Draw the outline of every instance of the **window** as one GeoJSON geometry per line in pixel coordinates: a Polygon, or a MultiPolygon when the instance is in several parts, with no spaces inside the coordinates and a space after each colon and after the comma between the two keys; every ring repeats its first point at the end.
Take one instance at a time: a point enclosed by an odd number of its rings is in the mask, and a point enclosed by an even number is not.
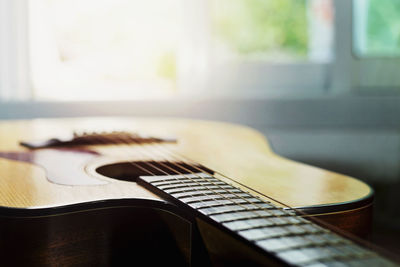
{"type": "Polygon", "coordinates": [[[328,65],[334,59],[333,50],[333,39],[334,9],[333,2],[329,0],[289,0],[273,1],[251,0],[214,0],[210,6],[212,26],[211,46],[210,79],[208,87],[221,95],[238,95],[245,97],[250,95],[265,96],[299,95],[303,94],[308,95],[323,91],[327,85],[328,75],[328,65]]]}
{"type": "Polygon", "coordinates": [[[214,55],[220,60],[238,58],[249,60],[273,62],[294,62],[305,61],[328,62],[332,59],[333,7],[331,1],[307,1],[303,0],[297,1],[290,0],[272,1],[248,0],[213,0],[211,5],[212,19],[212,31],[214,55]]]}
{"type": "Polygon", "coordinates": [[[81,1],[73,0],[48,0],[44,1],[32,0],[30,4],[31,59],[34,97],[38,99],[57,100],[119,100],[129,98],[137,98],[160,97],[173,94],[176,90],[176,63],[182,23],[181,0],[145,1],[119,0],[106,1],[90,0],[81,1]]]}
{"type": "Polygon", "coordinates": [[[354,36],[353,48],[357,57],[396,57],[400,56],[400,2],[389,0],[359,0],[354,3],[354,36]]]}
{"type": "Polygon", "coordinates": [[[355,0],[353,3],[353,57],[352,67],[353,79],[351,83],[353,88],[362,93],[366,93],[370,92],[377,93],[398,93],[400,86],[400,78],[398,74],[398,70],[400,65],[400,2],[388,0],[355,0]]]}
{"type": "Polygon", "coordinates": [[[131,0],[21,0],[17,1],[2,1],[0,21],[0,98],[21,100],[28,99],[47,101],[158,99],[186,96],[219,97],[302,97],[335,94],[363,93],[384,88],[396,91],[400,84],[400,77],[396,70],[400,63],[399,32],[400,11],[397,2],[388,0],[268,0],[151,0],[147,1],[131,0]]]}
{"type": "Polygon", "coordinates": [[[31,0],[29,4],[31,56],[33,94],[36,99],[49,100],[114,100],[123,99],[162,98],[184,94],[195,95],[226,95],[236,91],[238,95],[263,93],[268,86],[274,94],[295,88],[320,90],[326,78],[325,63],[332,61],[332,40],[333,8],[330,0],[287,0],[283,1],[237,0],[230,1],[224,0],[195,1],[167,0],[135,1],[129,0],[107,1],[31,0]],[[243,73],[240,80],[231,80],[238,72],[243,73]],[[281,77],[285,74],[289,76],[297,75],[290,81],[281,77]]]}

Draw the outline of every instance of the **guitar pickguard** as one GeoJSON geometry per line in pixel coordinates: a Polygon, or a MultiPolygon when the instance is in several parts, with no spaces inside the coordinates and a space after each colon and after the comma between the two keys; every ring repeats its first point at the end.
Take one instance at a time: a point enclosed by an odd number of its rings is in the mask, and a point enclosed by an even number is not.
{"type": "Polygon", "coordinates": [[[62,185],[98,185],[107,184],[107,182],[91,176],[85,172],[84,167],[89,161],[98,156],[95,152],[83,150],[59,149],[43,149],[41,150],[23,152],[0,152],[0,157],[8,159],[30,163],[41,167],[45,170],[47,179],[51,182],[62,185]]]}

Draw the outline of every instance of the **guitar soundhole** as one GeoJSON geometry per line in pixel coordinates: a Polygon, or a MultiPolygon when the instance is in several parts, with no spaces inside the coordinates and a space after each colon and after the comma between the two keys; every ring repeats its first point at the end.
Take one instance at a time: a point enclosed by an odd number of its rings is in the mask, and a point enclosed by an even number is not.
{"type": "Polygon", "coordinates": [[[191,165],[184,163],[161,162],[151,161],[139,161],[135,162],[123,162],[106,165],[97,168],[96,172],[107,177],[112,178],[119,180],[135,182],[139,176],[168,175],[184,174],[197,173],[202,171],[202,170],[208,173],[213,173],[212,171],[204,167],[200,166],[191,165]]]}

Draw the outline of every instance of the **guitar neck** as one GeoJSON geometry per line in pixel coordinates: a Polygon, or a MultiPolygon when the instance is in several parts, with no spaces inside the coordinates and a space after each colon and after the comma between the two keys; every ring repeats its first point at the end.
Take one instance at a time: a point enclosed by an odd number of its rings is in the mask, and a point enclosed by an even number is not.
{"type": "Polygon", "coordinates": [[[300,216],[292,210],[283,209],[228,184],[206,173],[194,173],[189,174],[158,176],[140,176],[137,182],[141,185],[178,205],[182,205],[191,210],[193,214],[219,226],[224,231],[263,252],[267,255],[275,258],[284,263],[297,266],[309,266],[317,264],[319,266],[339,266],[343,264],[351,266],[396,266],[390,261],[336,233],[300,216]]]}

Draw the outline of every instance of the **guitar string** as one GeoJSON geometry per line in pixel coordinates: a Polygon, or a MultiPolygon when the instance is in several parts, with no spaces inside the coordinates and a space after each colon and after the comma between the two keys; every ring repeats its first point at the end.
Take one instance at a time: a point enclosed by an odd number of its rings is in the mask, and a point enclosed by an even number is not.
{"type": "MultiPolygon", "coordinates": [[[[236,181],[236,180],[225,175],[217,171],[213,172],[224,177],[238,184],[247,188],[252,191],[262,195],[263,196],[271,200],[280,204],[297,213],[299,213],[303,216],[308,218],[309,219],[325,226],[329,229],[332,228],[332,230],[337,231],[346,235],[347,233],[342,231],[342,230],[330,224],[325,222],[320,219],[311,217],[306,213],[300,209],[294,208],[278,200],[267,195],[261,193],[241,183],[236,181]]],[[[209,169],[203,165],[197,163],[191,159],[177,152],[173,152],[165,147],[165,145],[162,145],[158,143],[152,143],[152,146],[154,146],[164,151],[173,157],[177,159],[183,160],[191,162],[191,166],[199,170],[203,170],[201,167],[205,168],[204,171],[211,175],[214,175],[206,170],[209,169]]],[[[353,238],[355,237],[350,235],[349,238],[353,238]]]]}
{"type": "MultiPolygon", "coordinates": [[[[140,168],[141,169],[154,176],[158,176],[157,175],[146,169],[141,167],[140,165],[134,164],[134,162],[131,162],[131,164],[133,164],[140,168]]],[[[325,257],[325,259],[323,260],[339,258],[336,256],[328,256],[330,257],[325,257]]],[[[311,244],[316,247],[321,246],[321,245],[312,244],[312,241],[311,244]]],[[[324,249],[329,249],[329,247],[323,246],[321,247],[324,249]]],[[[138,147],[144,148],[142,147],[144,146],[140,146],[140,143],[138,147]]],[[[201,169],[202,172],[207,171],[202,169],[201,169]]],[[[129,144],[127,144],[125,145],[129,147],[129,144]]],[[[360,255],[358,256],[361,258],[363,258],[360,255]]],[[[198,178],[203,178],[204,180],[204,177],[200,177],[198,178]]],[[[278,236],[279,239],[282,236],[278,236]]],[[[197,202],[202,202],[201,200],[197,202]]],[[[304,232],[307,233],[307,230],[304,232]]],[[[278,217],[280,216],[276,216],[274,217],[278,217]]],[[[305,237],[309,238],[306,236],[305,236],[305,237]]],[[[362,256],[365,257],[365,255],[362,256]]],[[[190,179],[189,176],[188,178],[190,179]]],[[[330,243],[329,241],[328,244],[330,243]]],[[[196,167],[195,165],[194,167],[196,167]]],[[[238,204],[237,202],[236,204],[238,204]]],[[[311,232],[310,234],[312,234],[311,232]]],[[[323,235],[322,237],[324,237],[323,235]]],[[[274,236],[273,238],[275,238],[274,236]]],[[[298,249],[297,247],[296,249],[298,249]]],[[[368,255],[367,253],[366,255],[368,255]]],[[[342,256],[341,258],[343,258],[342,256]]],[[[168,173],[167,174],[168,176],[168,173]]],[[[211,175],[212,177],[212,174],[211,175]]]]}
{"type": "MultiPolygon", "coordinates": [[[[197,173],[196,173],[182,165],[182,164],[186,164],[195,169],[199,171],[201,172],[199,173],[205,173],[215,178],[213,173],[209,172],[205,166],[204,165],[204,169],[201,168],[197,166],[194,162],[190,163],[188,161],[179,159],[171,152],[170,155],[178,160],[180,160],[175,163],[172,164],[174,164],[180,168],[194,175],[197,175],[197,173]]],[[[269,210],[258,206],[257,202],[249,202],[248,200],[249,203],[259,207],[260,210],[269,210]]],[[[294,214],[286,213],[286,215],[288,215],[292,216],[294,214]]],[[[280,210],[282,209],[279,207],[273,207],[280,210]]],[[[271,203],[271,202],[263,200],[263,201],[267,203],[271,203]]],[[[159,153],[163,153],[159,150],[157,152],[159,153]]],[[[250,192],[247,192],[242,190],[243,192],[248,193],[250,192]]],[[[163,155],[165,158],[165,154],[160,154],[163,155]]],[[[154,144],[150,144],[148,145],[152,145],[154,144]]],[[[173,162],[168,161],[171,163],[173,162]]],[[[238,196],[239,198],[241,197],[239,196],[238,196]]],[[[235,187],[237,186],[232,186],[235,187]]]]}
{"type": "MultiPolygon", "coordinates": [[[[172,175],[171,175],[167,172],[159,168],[153,164],[149,162],[143,161],[143,163],[149,166],[154,169],[156,169],[160,172],[165,174],[167,176],[174,176],[172,175]]],[[[143,170],[144,170],[148,173],[149,173],[153,176],[160,176],[156,174],[141,166],[137,163],[133,161],[129,161],[127,162],[131,164],[134,166],[138,167],[143,170]]],[[[214,191],[212,189],[207,186],[196,181],[189,177],[187,177],[187,178],[200,186],[201,186],[212,191],[214,191]]],[[[225,197],[221,199],[225,199],[235,204],[239,204],[236,202],[232,201],[232,200],[225,197]]],[[[180,182],[181,182],[177,177],[173,180],[180,182]]],[[[182,175],[181,173],[175,170],[176,174],[182,175]]],[[[213,198],[209,198],[217,201],[220,199],[213,198]]],[[[204,201],[200,199],[201,200],[196,202],[206,202],[206,200],[204,200],[204,201]]],[[[125,149],[131,148],[130,146],[126,146],[125,149]]],[[[196,197],[192,194],[189,194],[189,196],[194,197],[196,197]]],[[[206,196],[210,196],[204,193],[202,193],[206,196]]],[[[114,139],[110,139],[108,140],[114,141],[114,139]]],[[[142,150],[142,146],[137,146],[140,147],[142,150]]],[[[114,144],[114,147],[118,146],[114,144]]],[[[133,152],[130,149],[129,152],[133,152]]],[[[217,191],[216,194],[220,194],[217,191]]],[[[98,142],[100,141],[99,139],[98,142]]],[[[202,178],[204,177],[199,177],[202,178]]]]}
{"type": "MultiPolygon", "coordinates": [[[[128,163],[130,163],[149,173],[153,176],[159,176],[152,172],[142,167],[136,163],[131,161],[128,163]]],[[[180,173],[180,172],[162,163],[161,164],[175,172],[179,175],[181,175],[193,181],[194,180],[189,177],[187,177],[184,173],[180,173]]],[[[202,172],[206,172],[212,176],[213,178],[212,174],[205,170],[199,168],[195,165],[190,164],[190,165],[185,162],[188,165],[201,171],[202,172]]],[[[169,176],[171,176],[170,174],[162,170],[150,163],[148,163],[148,165],[162,172],[169,176]]],[[[318,247],[322,247],[324,249],[328,249],[330,248],[322,245],[323,244],[318,245],[312,242],[314,241],[310,239],[312,246],[313,245],[318,247]]],[[[306,231],[303,234],[306,239],[310,238],[305,234],[316,234],[308,231],[310,230],[302,228],[306,231]]],[[[232,201],[221,194],[217,192],[215,192],[223,197],[223,199],[226,199],[237,205],[241,204],[233,201],[232,201]]],[[[252,205],[254,205],[258,206],[257,203],[248,200],[239,196],[239,198],[243,199],[248,202],[252,205]]],[[[120,141],[122,140],[126,147],[127,148],[131,148],[129,143],[122,139],[120,139],[120,141]]],[[[144,147],[144,146],[134,141],[143,151],[144,147]]],[[[214,184],[211,180],[211,183],[218,187],[219,187],[225,191],[227,190],[223,188],[218,185],[214,184]]],[[[168,160],[166,161],[176,166],[179,166],[175,163],[171,162],[168,160]]],[[[285,218],[286,216],[275,215],[273,216],[278,217],[285,218]]],[[[198,184],[206,188],[208,187],[194,181],[198,184]]],[[[332,243],[327,239],[327,243],[332,245],[332,243]]],[[[297,225],[300,229],[303,225],[301,224],[299,225],[297,225]]],[[[268,210],[261,207],[258,207],[262,210],[268,210]]],[[[295,225],[291,222],[288,222],[289,225],[295,225]]],[[[287,213],[285,214],[288,215],[293,216],[293,214],[287,213]]],[[[200,178],[204,179],[206,177],[197,176],[200,178]]],[[[185,170],[192,172],[191,173],[197,175],[188,169],[185,170]]],[[[254,212],[254,211],[249,210],[245,208],[247,211],[254,212]]],[[[274,237],[276,238],[280,238],[284,236],[277,236],[279,237],[274,237]]],[[[186,169],[182,166],[180,166],[181,169],[186,169]]],[[[325,238],[323,235],[319,235],[324,239],[325,238]]],[[[278,207],[274,207],[281,210],[283,210],[282,209],[278,207]]],[[[326,229],[323,229],[325,233],[327,232],[326,229]]],[[[179,182],[179,179],[173,179],[175,180],[179,182]]],[[[331,257],[331,259],[336,258],[338,257],[331,257]]],[[[205,196],[209,196],[210,195],[204,194],[205,196]]],[[[200,201],[196,201],[199,202],[203,202],[201,199],[200,201]]],[[[291,233],[296,236],[298,235],[293,233],[291,233]]],[[[111,139],[109,140],[113,141],[115,140],[111,139]]],[[[260,216],[264,218],[266,217],[264,216],[260,216]]],[[[211,189],[210,191],[215,191],[211,189]]],[[[154,155],[150,156],[154,157],[154,155]]],[[[163,155],[164,157],[165,159],[165,155],[163,155]]],[[[232,186],[235,188],[237,187],[232,186]]],[[[193,195],[189,195],[192,196],[193,198],[193,195]]],[[[152,142],[149,143],[152,144],[152,142]]],[[[222,205],[225,206],[225,204],[222,205]]],[[[159,164],[161,163],[160,161],[159,164]]],[[[208,179],[207,180],[210,182],[208,179]]],[[[213,199],[216,200],[218,199],[213,199]]],[[[237,220],[232,220],[235,221],[237,220]]],[[[325,260],[327,259],[326,257],[325,260]]]]}
{"type": "MultiPolygon", "coordinates": [[[[200,186],[202,186],[209,190],[214,192],[214,194],[219,195],[224,199],[225,199],[234,204],[241,206],[247,211],[254,212],[261,217],[266,217],[256,213],[264,210],[264,208],[249,200],[241,197],[242,196],[238,196],[237,195],[238,199],[242,199],[252,205],[259,208],[256,210],[251,210],[249,209],[245,206],[229,198],[223,194],[221,194],[213,189],[200,183],[183,173],[172,168],[167,165],[166,165],[161,162],[157,163],[164,166],[164,167],[169,169],[173,171],[177,174],[186,177],[200,186]]],[[[219,187],[222,191],[227,192],[228,190],[216,184],[211,180],[211,182],[209,179],[205,179],[205,177],[200,177],[199,175],[188,170],[189,171],[194,175],[198,177],[206,180],[218,188],[219,187]]],[[[211,197],[206,193],[202,193],[202,195],[209,197],[210,201],[212,199],[218,202],[218,198],[211,197]]],[[[119,140],[124,142],[123,143],[128,147],[125,148],[132,148],[126,142],[124,139],[119,138],[119,140]]],[[[171,175],[170,174],[158,168],[157,169],[161,171],[167,175],[171,175]]],[[[150,166],[154,168],[155,168],[154,164],[148,163],[146,164],[150,166]]],[[[143,147],[139,145],[138,147],[146,152],[143,147]]],[[[236,195],[236,193],[234,192],[228,192],[232,195],[236,195]]],[[[280,215],[272,214],[276,217],[281,217],[280,215]]],[[[193,194],[188,194],[188,196],[195,197],[193,194]]],[[[291,221],[286,224],[293,225],[291,221]]],[[[180,182],[178,178],[173,179],[179,182],[180,182]]],[[[170,163],[174,165],[174,163],[173,163],[168,160],[166,160],[170,163]]],[[[279,209],[278,207],[274,207],[275,209],[279,209]]],[[[136,164],[137,163],[131,162],[132,164],[136,164]]],[[[152,158],[155,155],[151,155],[152,158]]],[[[202,200],[198,202],[204,202],[202,200]]],[[[228,206],[224,204],[223,204],[223,206],[228,206]]],[[[165,155],[163,155],[164,157],[165,159],[165,155]]],[[[183,166],[181,166],[182,170],[183,166]]],[[[191,190],[194,191],[196,190],[191,190]]]]}
{"type": "MultiPolygon", "coordinates": [[[[356,241],[361,244],[362,244],[366,247],[370,247],[371,249],[371,244],[367,243],[359,238],[336,227],[317,218],[308,218],[317,225],[319,224],[331,230],[334,234],[338,234],[348,238],[349,240],[344,239],[339,243],[347,244],[351,241],[356,241]]],[[[182,158],[186,158],[182,155],[180,160],[176,155],[180,155],[178,153],[174,153],[170,150],[167,149],[163,146],[157,142],[150,142],[149,145],[155,147],[161,148],[176,159],[190,166],[195,169],[199,170],[201,172],[205,172],[213,178],[213,173],[207,172],[208,167],[202,166],[206,169],[199,168],[197,163],[192,160],[187,158],[183,162],[182,158]],[[190,165],[189,162],[193,162],[190,165]]],[[[309,215],[302,211],[291,207],[287,205],[268,196],[265,196],[287,207],[291,210],[295,212],[300,213],[305,216],[309,217],[309,215]]],[[[313,233],[308,230],[303,228],[304,224],[296,225],[299,227],[306,231],[303,234],[305,238],[310,240],[312,244],[313,240],[309,239],[305,234],[319,234],[317,233],[313,233]]],[[[181,165],[183,163],[175,163],[176,167],[177,166],[193,174],[197,174],[192,171],[188,169],[181,165]]],[[[333,245],[327,237],[321,235],[322,239],[326,240],[328,244],[333,245]]],[[[284,220],[289,217],[280,215],[274,215],[275,217],[279,217],[284,220]]],[[[320,247],[324,249],[329,249],[329,247],[326,247],[326,244],[319,244],[320,247]]],[[[260,206],[258,211],[263,210],[269,210],[260,206]]],[[[295,225],[294,223],[288,221],[287,225],[295,225]]],[[[365,255],[368,255],[368,251],[364,254],[359,258],[365,257],[365,255]]],[[[245,209],[248,211],[253,212],[257,212],[257,210],[251,210],[245,209]]],[[[236,181],[224,175],[222,175],[228,178],[234,182],[236,181]]],[[[285,214],[293,217],[293,214],[287,213],[285,214]]],[[[257,203],[250,202],[254,205],[258,207],[257,203]]],[[[322,233],[330,232],[323,229],[322,233]]],[[[298,217],[302,217],[297,214],[294,214],[298,217]]],[[[249,229],[257,228],[261,228],[260,227],[254,227],[249,229]]],[[[276,209],[282,209],[275,206],[276,209]]],[[[238,220],[247,220],[246,218],[238,220]]],[[[313,244],[314,246],[318,246],[318,245],[313,244]]],[[[170,163],[174,164],[174,163],[169,161],[170,163]]],[[[260,216],[264,218],[266,216],[260,216]]],[[[166,156],[162,153],[161,155],[166,156]]],[[[160,153],[162,151],[157,151],[160,153]]],[[[215,179],[219,180],[218,178],[215,179]]]]}
{"type": "MultiPolygon", "coordinates": [[[[295,212],[300,212],[300,210],[298,210],[276,199],[255,190],[239,182],[234,179],[222,174],[222,173],[213,170],[214,173],[207,171],[208,168],[201,164],[196,163],[195,161],[177,152],[173,152],[169,150],[164,146],[157,143],[152,143],[151,145],[159,150],[162,150],[176,159],[182,161],[191,162],[190,166],[208,174],[211,175],[217,174],[247,189],[271,200],[286,207],[291,210],[295,212]]],[[[306,215],[305,212],[304,215],[306,215]]]]}
{"type": "MultiPolygon", "coordinates": [[[[309,215],[302,211],[291,207],[286,204],[276,200],[273,198],[262,194],[262,195],[287,207],[291,210],[297,213],[301,213],[302,215],[307,217],[313,222],[324,226],[330,230],[337,234],[339,233],[353,241],[356,240],[367,247],[371,244],[369,244],[353,235],[350,234],[336,227],[317,218],[310,218],[309,215]]],[[[151,145],[161,149],[170,155],[178,160],[185,159],[186,163],[191,162],[190,166],[200,171],[203,171],[212,176],[214,175],[207,170],[208,168],[203,165],[199,165],[192,160],[176,152],[175,153],[168,149],[164,146],[158,143],[152,143],[151,145]],[[205,168],[205,169],[198,167],[198,165],[205,168]]],[[[320,244],[319,246],[324,249],[329,249],[328,247],[324,246],[324,244],[320,244]]],[[[235,180],[224,175],[222,175],[232,181],[237,183],[235,180]]],[[[284,219],[288,217],[279,215],[275,217],[280,217],[284,219]]],[[[306,234],[313,234],[306,229],[306,234]]],[[[340,243],[348,243],[347,240],[344,240],[340,243]]],[[[313,240],[309,239],[306,235],[304,237],[312,242],[313,240]]],[[[288,225],[296,225],[289,222],[288,225]]],[[[303,225],[301,224],[297,227],[302,227],[303,225]]],[[[300,215],[296,214],[297,217],[301,217],[300,215]]],[[[327,238],[328,243],[332,244],[327,238]]],[[[325,236],[322,236],[322,239],[325,239],[325,236]]],[[[188,168],[187,171],[191,171],[188,168]]],[[[255,202],[254,205],[258,205],[255,202]]],[[[214,173],[221,174],[216,172],[214,173]]],[[[253,191],[252,189],[249,190],[253,191]]]]}
{"type": "MultiPolygon", "coordinates": [[[[211,188],[206,185],[200,183],[186,174],[181,172],[178,170],[174,169],[167,165],[162,162],[158,162],[158,164],[163,166],[163,167],[172,171],[178,175],[182,176],[195,183],[199,186],[201,186],[215,193],[215,195],[219,195],[224,199],[228,200],[234,204],[239,205],[241,204],[239,203],[238,203],[218,192],[211,188]]],[[[142,162],[149,166],[158,170],[163,173],[167,176],[175,176],[159,168],[153,164],[149,162],[144,161],[142,162]]],[[[131,147],[128,142],[127,144],[124,139],[119,138],[119,144],[122,141],[125,146],[124,148],[129,149],[129,152],[133,152],[131,150],[130,151],[131,147]]],[[[220,188],[220,190],[227,191],[227,190],[211,181],[208,179],[206,179],[209,183],[214,185],[215,186],[220,188]]],[[[201,193],[201,194],[210,198],[210,200],[214,200],[216,201],[221,200],[218,198],[210,197],[211,196],[205,193],[201,193]]],[[[143,148],[144,146],[139,144],[137,147],[138,148],[145,152],[148,152],[143,148]]],[[[204,179],[206,177],[202,177],[196,174],[192,173],[193,174],[199,178],[204,179]]],[[[178,178],[174,178],[173,180],[179,182],[183,184],[178,178]]],[[[137,163],[130,161],[128,162],[137,166],[137,163]]],[[[177,166],[177,165],[167,160],[165,160],[173,165],[177,166]]],[[[190,194],[188,196],[194,197],[197,195],[190,194]]],[[[149,157],[149,153],[145,153],[147,154],[146,158],[149,157]]],[[[155,156],[150,154],[150,159],[151,158],[155,156]]],[[[203,202],[207,200],[201,200],[198,202],[203,202]]],[[[168,181],[164,181],[167,183],[169,182],[168,181]]],[[[196,190],[191,190],[191,191],[195,191],[196,190]]],[[[143,156],[143,152],[141,153],[143,156]]],[[[159,175],[155,175],[153,176],[157,176],[159,175]]],[[[172,185],[174,184],[168,183],[172,185]]],[[[182,190],[184,191],[186,192],[186,190],[182,190]]],[[[115,139],[111,140],[114,141],[115,139]]]]}
{"type": "MultiPolygon", "coordinates": [[[[197,166],[193,161],[189,159],[192,163],[193,164],[188,164],[188,162],[183,162],[185,163],[201,172],[205,172],[211,176],[213,177],[213,174],[208,171],[206,170],[208,169],[202,169],[197,166]]],[[[279,217],[282,218],[286,221],[288,225],[297,225],[287,220],[285,220],[285,219],[289,218],[287,216],[277,215],[274,214],[275,217],[279,217]]],[[[175,164],[180,166],[179,167],[191,173],[192,174],[197,174],[192,171],[181,165],[183,163],[177,163],[175,164]]],[[[269,210],[259,206],[257,203],[251,202],[249,203],[252,204],[256,206],[258,206],[259,210],[269,210]]],[[[165,149],[168,152],[170,152],[170,155],[174,157],[178,160],[179,160],[172,151],[165,149]]],[[[160,145],[153,142],[149,144],[152,146],[160,147],[160,145]]],[[[305,234],[314,234],[308,230],[303,228],[304,231],[305,229],[305,234]]],[[[332,225],[327,224],[327,228],[331,230],[330,227],[332,227],[332,225]]],[[[304,225],[300,224],[300,225],[297,224],[298,227],[302,228],[304,225]]],[[[290,207],[291,211],[296,211],[296,209],[290,207]]],[[[248,211],[253,212],[257,212],[257,210],[254,210],[254,211],[246,209],[248,211]]],[[[287,213],[285,215],[293,216],[293,214],[287,213]]],[[[274,208],[282,210],[281,209],[281,208],[275,206],[274,208]]],[[[301,211],[297,211],[302,213],[304,215],[308,215],[301,211]]],[[[237,219],[240,220],[246,220],[246,218],[242,219],[237,219]]],[[[295,215],[295,216],[300,217],[302,217],[296,214],[295,215]]],[[[254,228],[258,228],[263,226],[258,226],[260,227],[252,227],[254,228]]],[[[327,233],[327,231],[323,231],[321,232],[327,233]]],[[[161,153],[161,150],[157,152],[161,153]]],[[[264,216],[260,216],[264,218],[266,217],[264,216]]],[[[164,153],[162,155],[165,157],[164,153]]],[[[287,206],[286,203],[285,206],[287,206]]]]}
{"type": "MultiPolygon", "coordinates": [[[[307,214],[280,201],[274,198],[256,190],[249,187],[244,184],[239,182],[232,178],[217,171],[213,170],[215,175],[216,174],[217,174],[239,185],[244,187],[253,192],[269,199],[286,207],[287,208],[296,212],[303,213],[303,215],[307,216],[307,214]]],[[[201,170],[201,167],[208,169],[208,168],[201,164],[196,163],[195,161],[177,152],[173,152],[162,145],[157,143],[153,143],[152,145],[164,151],[177,159],[179,158],[186,161],[191,162],[191,165],[201,170]]],[[[211,173],[207,172],[209,173],[207,174],[213,174],[211,173]]]]}
{"type": "MultiPolygon", "coordinates": [[[[271,197],[264,194],[260,194],[282,205],[287,207],[291,210],[302,215],[311,221],[318,225],[323,226],[330,230],[335,234],[341,235],[349,239],[341,242],[345,244],[350,243],[347,241],[353,241],[366,247],[372,250],[379,251],[383,254],[387,254],[386,252],[381,250],[380,248],[369,243],[356,236],[322,220],[318,218],[312,217],[303,211],[296,208],[293,208],[286,204],[271,197]]],[[[208,168],[203,165],[197,163],[191,159],[177,152],[173,152],[169,149],[166,148],[166,146],[156,142],[153,142],[151,145],[161,149],[173,157],[178,160],[184,160],[186,163],[191,162],[190,166],[199,170],[207,173],[212,176],[214,175],[208,171],[207,172],[208,168]],[[202,167],[206,169],[202,169],[202,167]]],[[[214,173],[218,174],[238,184],[242,185],[247,188],[248,187],[223,174],[219,172],[215,171],[214,173]]],[[[323,243],[319,247],[326,248],[323,243]]],[[[367,253],[359,257],[361,258],[369,254],[367,253]]],[[[328,244],[332,244],[327,238],[328,244]]],[[[248,188],[252,191],[258,192],[250,188],[248,188]]],[[[297,214],[296,214],[297,217],[303,217],[297,214]]],[[[325,240],[325,235],[321,237],[325,240]]],[[[289,223],[289,225],[294,225],[293,223],[289,223]]],[[[303,225],[297,225],[300,227],[303,225]]],[[[312,233],[307,232],[311,235],[312,233]]],[[[276,217],[281,217],[280,215],[276,217]]]]}
{"type": "MultiPolygon", "coordinates": [[[[297,225],[297,227],[301,228],[305,231],[301,235],[305,238],[309,240],[312,245],[316,247],[320,247],[323,249],[328,249],[330,248],[323,244],[315,244],[313,241],[307,234],[317,234],[312,232],[311,232],[307,229],[302,228],[305,225],[299,224],[301,225],[297,225]]],[[[282,218],[286,221],[288,225],[296,225],[291,222],[285,219],[288,217],[279,215],[275,215],[273,216],[282,218]]],[[[245,199],[245,200],[251,204],[259,207],[260,210],[265,210],[264,208],[260,207],[254,202],[249,201],[246,199],[239,196],[239,198],[245,199]]],[[[321,238],[326,240],[328,244],[332,245],[332,243],[328,238],[323,235],[320,235],[321,238]]],[[[181,175],[185,175],[179,172],[174,169],[172,169],[168,166],[165,166],[181,175]]],[[[202,172],[204,172],[204,170],[200,169],[196,166],[192,165],[190,166],[198,169],[202,172]]],[[[185,169],[193,174],[195,174],[190,170],[182,166],[179,167],[185,169]]],[[[325,233],[330,232],[325,229],[321,228],[323,233],[325,233]]],[[[124,139],[125,145],[129,147],[130,147],[128,142],[127,144],[124,139]]],[[[293,216],[293,214],[287,213],[285,214],[288,215],[293,216]]],[[[138,144],[141,149],[144,147],[139,144],[138,144]]],[[[299,234],[292,233],[290,233],[296,236],[299,234]]],[[[168,160],[166,160],[172,164],[175,164],[168,160]]],[[[280,238],[284,236],[279,236],[275,238],[280,238]]],[[[258,228],[256,227],[252,227],[254,228],[249,228],[251,229],[258,228]]],[[[265,216],[261,216],[261,218],[265,218],[265,216]]],[[[275,207],[276,208],[282,210],[281,208],[275,207]]],[[[197,176],[200,178],[205,178],[203,177],[197,176]]],[[[250,209],[250,212],[257,212],[255,211],[251,211],[250,209]]],[[[190,177],[186,177],[188,178],[192,180],[190,177]]],[[[341,242],[344,243],[349,243],[347,242],[341,242]]],[[[237,220],[232,220],[235,221],[239,221],[237,220]]],[[[249,211],[248,209],[245,210],[249,211]]],[[[211,183],[213,183],[212,180],[211,183]]],[[[210,195],[205,195],[208,196],[210,195]]],[[[247,219],[242,219],[245,220],[247,219]]],[[[347,240],[342,240],[345,241],[347,240]]],[[[326,257],[325,260],[327,259],[326,257]]]]}
{"type": "MultiPolygon", "coordinates": [[[[180,163],[176,162],[171,162],[165,154],[161,154],[161,155],[165,161],[175,166],[188,172],[193,175],[197,176],[199,178],[205,179],[214,184],[216,186],[220,186],[213,183],[213,181],[210,181],[205,177],[200,176],[196,173],[189,169],[183,166],[182,164],[186,164],[190,166],[195,169],[199,170],[202,173],[206,172],[208,174],[215,179],[219,180],[218,179],[212,176],[213,175],[209,172],[199,168],[195,165],[191,164],[188,164],[188,162],[184,162],[180,163]]],[[[179,175],[186,176],[186,174],[174,169],[167,165],[162,162],[157,163],[161,165],[162,165],[166,168],[174,172],[179,175]]],[[[129,144],[129,140],[124,140],[126,139],[119,138],[119,140],[123,141],[126,146],[130,147],[129,144]]],[[[145,146],[140,145],[140,143],[136,142],[135,143],[139,146],[143,151],[145,146]]],[[[145,150],[146,154],[148,155],[155,156],[147,153],[150,152],[145,150]]],[[[242,199],[246,200],[246,199],[239,196],[236,196],[240,199],[242,199]]],[[[247,201],[250,203],[248,204],[254,204],[255,206],[255,203],[247,201]]],[[[158,151],[159,155],[162,151],[158,151]]],[[[146,145],[150,145],[153,143],[150,143],[146,145]]],[[[190,179],[192,178],[188,177],[186,178],[190,179]]],[[[220,189],[222,189],[223,190],[224,189],[220,187],[220,189]]],[[[214,192],[217,193],[219,192],[214,192]]]]}
{"type": "MultiPolygon", "coordinates": [[[[249,190],[261,195],[267,198],[288,208],[288,209],[300,214],[302,214],[297,216],[311,217],[310,216],[310,215],[299,209],[290,206],[274,198],[264,194],[245,185],[239,182],[234,179],[227,176],[217,171],[214,171],[214,173],[220,175],[225,178],[246,188],[249,190]]],[[[178,159],[190,162],[192,167],[205,172],[208,174],[212,175],[214,174],[207,171],[208,168],[201,164],[199,164],[185,156],[177,152],[173,152],[169,150],[164,146],[153,142],[152,146],[154,146],[164,151],[170,155],[178,160],[178,159]]],[[[329,224],[326,226],[330,226],[329,224]]]]}

